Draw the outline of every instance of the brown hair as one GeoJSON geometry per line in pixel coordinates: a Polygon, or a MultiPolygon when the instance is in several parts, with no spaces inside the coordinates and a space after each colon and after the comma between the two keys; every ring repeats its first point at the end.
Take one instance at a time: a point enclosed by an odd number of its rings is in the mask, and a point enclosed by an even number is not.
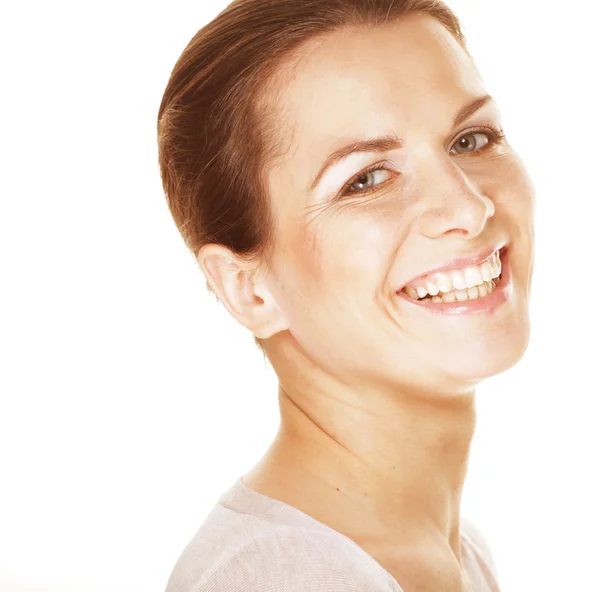
{"type": "MultiPolygon", "coordinates": [[[[175,65],[163,96],[158,115],[158,137],[159,161],[163,186],[171,213],[189,249],[196,255],[203,245],[213,243],[224,245],[241,257],[268,261],[273,247],[273,229],[264,173],[281,148],[275,121],[270,115],[265,98],[268,85],[279,65],[305,42],[342,28],[357,26],[375,26],[414,13],[428,14],[439,20],[466,50],[466,43],[458,17],[440,0],[235,0],[192,38],[175,65]]],[[[254,338],[260,348],[261,340],[254,338]]]]}

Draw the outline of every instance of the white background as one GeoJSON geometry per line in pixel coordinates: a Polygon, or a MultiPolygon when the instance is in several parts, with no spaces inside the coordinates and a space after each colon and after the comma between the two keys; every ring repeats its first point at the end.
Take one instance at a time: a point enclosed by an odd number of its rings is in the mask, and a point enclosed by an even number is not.
{"type": "MultiPolygon", "coordinates": [[[[8,592],[162,591],[179,553],[222,493],[260,458],[278,427],[276,382],[246,330],[240,327],[207,295],[204,280],[171,221],[161,189],[156,154],[156,112],[172,66],[192,35],[225,6],[225,2],[171,0],[160,3],[107,0],[103,2],[12,2],[0,19],[1,92],[0,327],[0,590],[8,592]]],[[[569,3],[457,0],[450,2],[464,24],[469,44],[491,93],[501,106],[509,139],[523,157],[537,188],[537,249],[532,308],[533,334],[527,355],[515,368],[478,389],[479,419],[463,501],[463,515],[473,519],[488,538],[498,564],[503,592],[599,590],[599,395],[598,228],[600,209],[598,136],[599,10],[597,1],[569,3]]]]}

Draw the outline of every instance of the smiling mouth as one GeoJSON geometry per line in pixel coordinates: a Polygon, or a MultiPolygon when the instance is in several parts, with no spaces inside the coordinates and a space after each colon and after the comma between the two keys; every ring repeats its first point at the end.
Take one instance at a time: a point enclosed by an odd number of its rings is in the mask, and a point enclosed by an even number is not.
{"type": "Polygon", "coordinates": [[[441,272],[437,272],[419,279],[405,286],[401,291],[414,301],[440,304],[482,299],[493,293],[502,279],[502,263],[501,258],[507,248],[503,248],[493,254],[477,266],[472,266],[441,272]]]}

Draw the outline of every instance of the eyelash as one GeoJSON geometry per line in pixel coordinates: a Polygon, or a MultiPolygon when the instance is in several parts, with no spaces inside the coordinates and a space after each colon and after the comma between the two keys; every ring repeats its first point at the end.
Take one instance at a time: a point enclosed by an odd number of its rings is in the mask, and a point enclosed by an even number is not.
{"type": "MultiPolygon", "coordinates": [[[[469,155],[478,154],[488,150],[495,146],[499,145],[506,137],[503,131],[500,127],[493,126],[477,128],[463,132],[454,143],[453,146],[463,137],[469,135],[483,132],[488,135],[489,141],[484,147],[474,152],[464,153],[469,155]]],[[[356,183],[361,177],[380,170],[388,170],[387,163],[383,162],[371,166],[365,169],[356,175],[344,185],[339,196],[348,196],[364,195],[376,191],[379,187],[386,183],[381,183],[375,187],[369,189],[349,191],[350,187],[356,183]]]]}

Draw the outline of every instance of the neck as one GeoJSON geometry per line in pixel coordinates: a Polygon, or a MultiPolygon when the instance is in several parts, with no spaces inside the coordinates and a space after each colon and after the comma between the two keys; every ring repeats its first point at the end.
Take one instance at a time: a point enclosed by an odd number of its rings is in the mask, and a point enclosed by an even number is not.
{"type": "Polygon", "coordinates": [[[281,425],[275,441],[259,465],[244,480],[267,494],[287,502],[353,539],[374,545],[403,541],[413,546],[425,540],[437,542],[450,549],[460,564],[460,501],[467,470],[470,447],[476,424],[474,391],[453,396],[404,392],[351,387],[332,383],[329,379],[320,383],[308,372],[299,380],[290,380],[288,375],[279,388],[281,425]]]}

